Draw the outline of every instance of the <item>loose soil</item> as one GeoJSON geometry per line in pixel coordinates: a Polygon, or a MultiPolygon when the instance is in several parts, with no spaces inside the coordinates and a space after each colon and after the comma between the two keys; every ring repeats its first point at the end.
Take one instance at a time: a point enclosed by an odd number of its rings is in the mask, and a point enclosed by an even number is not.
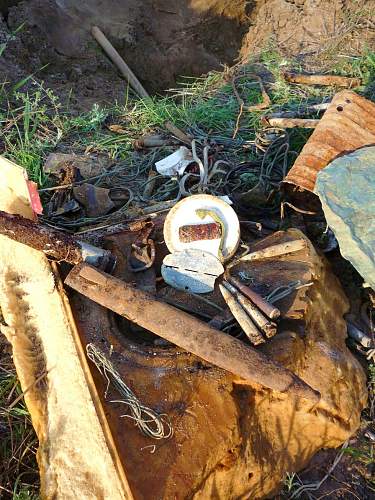
{"type": "Polygon", "coordinates": [[[78,3],[72,0],[33,0],[12,6],[13,2],[3,2],[4,19],[0,24],[0,42],[8,42],[0,62],[0,72],[4,80],[14,82],[32,74],[55,92],[69,108],[70,112],[89,109],[96,103],[111,105],[116,101],[125,102],[126,86],[113,66],[90,35],[91,25],[100,27],[149,91],[153,93],[175,86],[182,76],[197,76],[233,63],[240,59],[248,59],[271,46],[289,57],[297,55],[302,63],[314,67],[338,62],[337,55],[345,46],[345,54],[358,54],[375,43],[374,25],[370,15],[375,9],[375,0],[362,0],[354,2],[339,0],[269,0],[231,2],[227,0],[182,0],[178,2],[161,0],[127,1],[112,0],[105,2],[84,0],[78,3]],[[10,35],[22,25],[16,37],[10,35]]]}

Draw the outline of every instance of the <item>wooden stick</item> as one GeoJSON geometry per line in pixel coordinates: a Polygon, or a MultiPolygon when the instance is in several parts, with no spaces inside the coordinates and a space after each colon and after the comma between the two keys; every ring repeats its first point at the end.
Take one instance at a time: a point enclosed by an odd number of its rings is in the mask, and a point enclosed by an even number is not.
{"type": "Polygon", "coordinates": [[[0,211],[0,234],[4,235],[13,240],[28,246],[42,252],[57,261],[63,261],[72,264],[76,264],[85,261],[108,270],[113,268],[115,264],[115,258],[110,251],[99,248],[79,240],[72,235],[51,228],[17,214],[10,214],[6,212],[0,211]]]}
{"type": "Polygon", "coordinates": [[[169,121],[165,121],[164,124],[165,128],[171,132],[171,134],[177,138],[182,142],[187,143],[185,144],[191,145],[192,139],[180,129],[174,125],[174,124],[169,121]]]}
{"type": "Polygon", "coordinates": [[[284,71],[283,75],[286,81],[290,83],[294,83],[310,85],[335,86],[350,88],[358,87],[362,84],[362,80],[360,78],[337,76],[338,75],[333,75],[311,74],[313,75],[297,73],[289,71],[284,71]]]}
{"type": "MultiPolygon", "coordinates": [[[[102,31],[97,26],[93,26],[91,30],[92,35],[103,49],[111,60],[119,70],[122,75],[141,98],[146,99],[152,99],[136,76],[121,56],[109,41],[102,31]]],[[[170,122],[166,121],[164,124],[169,131],[180,140],[188,144],[191,144],[191,139],[181,130],[170,122]]]]}
{"type": "Polygon", "coordinates": [[[151,98],[147,92],[137,78],[130,68],[125,62],[124,60],[102,32],[97,26],[92,26],[91,32],[93,36],[119,70],[124,77],[139,96],[146,99],[151,98]]]}

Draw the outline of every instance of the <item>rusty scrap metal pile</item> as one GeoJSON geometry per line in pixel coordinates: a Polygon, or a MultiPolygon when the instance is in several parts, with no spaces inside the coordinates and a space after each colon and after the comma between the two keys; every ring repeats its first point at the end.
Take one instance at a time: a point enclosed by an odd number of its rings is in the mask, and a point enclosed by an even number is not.
{"type": "MultiPolygon", "coordinates": [[[[258,262],[272,266],[288,258],[303,259],[311,244],[304,233],[312,237],[317,246],[323,235],[331,240],[320,248],[326,252],[337,248],[338,239],[343,256],[348,249],[347,228],[337,223],[339,205],[346,201],[337,196],[330,205],[329,198],[340,178],[330,178],[331,183],[325,191],[320,175],[332,161],[339,169],[346,156],[366,146],[369,161],[364,168],[369,190],[374,191],[375,104],[346,89],[335,96],[320,120],[314,123],[315,130],[288,174],[287,167],[289,148],[287,130],[267,127],[254,146],[261,152],[259,162],[235,164],[223,154],[224,148],[208,138],[204,142],[185,135],[168,138],[156,136],[143,138],[135,146],[144,148],[136,154],[143,158],[143,166],[131,174],[125,174],[122,167],[100,164],[93,156],[52,155],[47,162],[46,171],[56,176],[59,182],[48,202],[45,217],[39,223],[0,211],[0,233],[43,252],[52,259],[76,266],[65,276],[65,284],[156,336],[174,344],[212,364],[231,372],[240,378],[317,403],[321,395],[288,369],[266,357],[257,346],[268,342],[278,333],[278,322],[284,317],[279,302],[314,283],[297,279],[278,286],[257,282],[251,270],[258,262]],[[280,238],[273,244],[259,247],[258,242],[280,230],[280,238]],[[172,147],[173,153],[163,159],[154,151],[161,145],[172,147]],[[135,186],[142,172],[147,174],[140,193],[134,198],[135,186]],[[247,190],[246,179],[255,169],[259,180],[247,190]],[[191,300],[211,306],[212,315],[192,305],[191,300]],[[303,229],[291,237],[286,225],[303,229]],[[98,178],[105,179],[107,188],[94,183],[98,178]],[[329,231],[320,205],[320,196],[329,227],[335,232],[329,231]],[[285,219],[280,219],[278,213],[280,205],[285,219]]],[[[374,260],[373,255],[374,227],[362,235],[367,241],[360,241],[361,231],[356,236],[358,251],[352,250],[348,256],[369,285],[374,286],[374,260]]],[[[141,430],[149,417],[157,424],[156,438],[171,437],[172,430],[167,420],[160,420],[154,412],[141,404],[131,391],[126,392],[133,417],[141,430]]],[[[352,318],[347,332],[357,341],[358,349],[368,357],[374,356],[373,328],[371,324],[371,311],[366,310],[367,324],[359,324],[352,318]]],[[[350,175],[355,178],[358,159],[351,161],[350,175]]],[[[357,205],[353,225],[359,222],[361,207],[357,205]]]]}

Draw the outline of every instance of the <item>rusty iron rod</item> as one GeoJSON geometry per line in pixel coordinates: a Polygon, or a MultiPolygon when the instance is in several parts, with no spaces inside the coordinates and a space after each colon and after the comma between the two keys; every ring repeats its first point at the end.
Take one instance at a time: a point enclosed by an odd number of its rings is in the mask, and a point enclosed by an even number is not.
{"type": "Polygon", "coordinates": [[[335,86],[342,87],[352,88],[360,86],[362,84],[362,80],[360,78],[352,77],[346,77],[335,75],[311,74],[304,74],[287,71],[283,71],[283,75],[286,81],[290,83],[295,83],[309,85],[335,86]]]}
{"type": "Polygon", "coordinates": [[[76,239],[71,235],[48,227],[16,214],[10,214],[6,212],[0,211],[0,234],[4,235],[13,240],[40,251],[58,261],[63,261],[74,265],[84,261],[105,268],[113,267],[114,263],[114,258],[111,252],[96,247],[76,239]]]}
{"type": "Polygon", "coordinates": [[[224,333],[214,329],[205,323],[190,315],[156,299],[151,295],[86,264],[79,264],[73,268],[65,280],[65,284],[94,301],[163,338],[196,355],[210,363],[230,372],[245,380],[262,385],[273,390],[309,400],[316,405],[320,399],[320,393],[316,391],[289,370],[242,342],[224,333]]]}
{"type": "Polygon", "coordinates": [[[280,317],[280,310],[276,307],[268,302],[260,295],[254,291],[249,287],[241,282],[236,278],[226,273],[225,278],[234,286],[246,297],[252,301],[259,309],[271,319],[276,319],[280,317]]]}
{"type": "Polygon", "coordinates": [[[248,298],[243,295],[232,285],[226,281],[222,281],[224,285],[227,289],[237,300],[256,326],[269,338],[273,337],[276,333],[277,329],[276,324],[270,321],[248,298]]]}
{"type": "Polygon", "coordinates": [[[265,342],[265,340],[253,320],[249,315],[247,311],[244,309],[243,305],[239,303],[238,297],[233,294],[227,287],[224,282],[218,286],[224,299],[230,310],[245,334],[253,345],[259,345],[265,342]]]}

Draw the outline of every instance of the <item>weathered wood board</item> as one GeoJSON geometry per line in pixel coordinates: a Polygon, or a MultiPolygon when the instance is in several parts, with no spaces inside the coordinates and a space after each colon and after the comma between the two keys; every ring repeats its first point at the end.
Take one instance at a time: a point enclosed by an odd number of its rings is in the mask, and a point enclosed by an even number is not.
{"type": "MultiPolygon", "coordinates": [[[[14,361],[25,397],[39,441],[38,460],[41,476],[41,498],[68,499],[96,499],[127,500],[133,498],[89,371],[70,308],[57,275],[44,254],[0,235],[0,308],[3,318],[2,331],[12,345],[14,361]]],[[[33,218],[24,170],[0,156],[0,210],[33,218]]]]}

